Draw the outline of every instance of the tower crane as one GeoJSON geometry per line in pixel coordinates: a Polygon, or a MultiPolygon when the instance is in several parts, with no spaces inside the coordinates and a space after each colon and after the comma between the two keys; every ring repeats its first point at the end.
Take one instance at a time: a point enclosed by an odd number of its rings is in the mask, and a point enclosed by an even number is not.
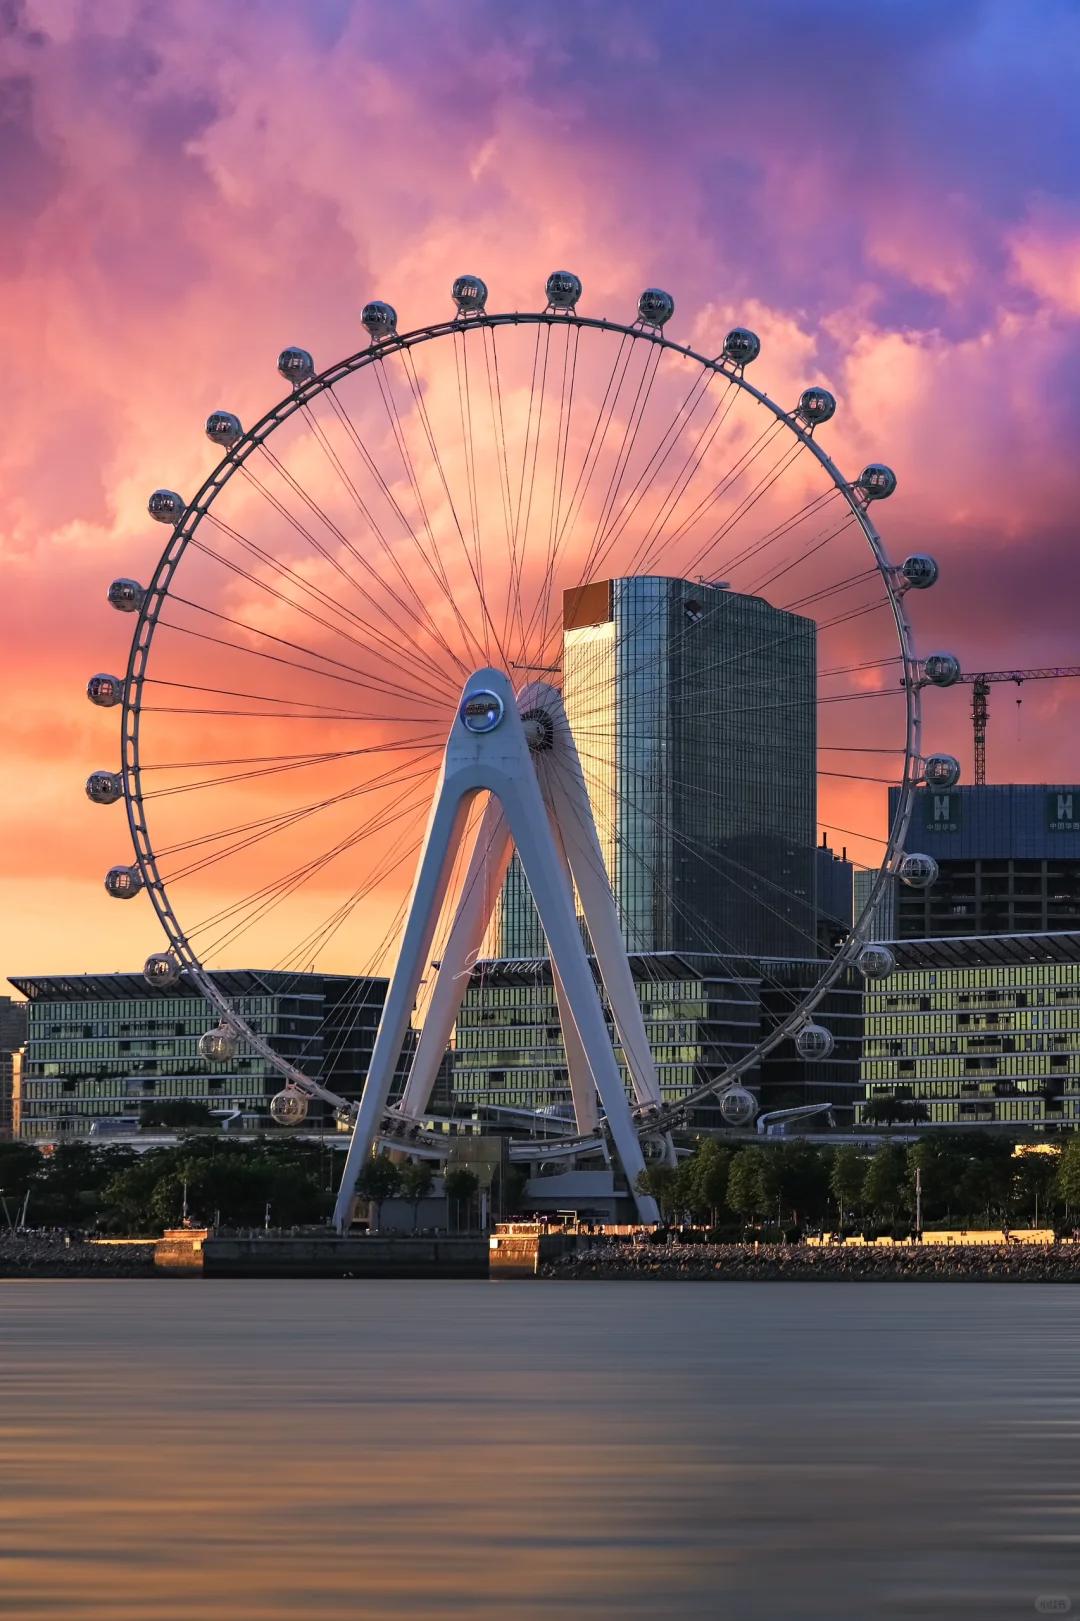
{"type": "Polygon", "coordinates": [[[1080,666],[1006,670],[977,673],[963,673],[958,677],[959,683],[972,685],[972,713],[974,740],[974,780],[976,785],[984,785],[986,780],[986,733],[990,684],[1010,682],[1020,685],[1026,681],[1080,677],[1080,666]]]}

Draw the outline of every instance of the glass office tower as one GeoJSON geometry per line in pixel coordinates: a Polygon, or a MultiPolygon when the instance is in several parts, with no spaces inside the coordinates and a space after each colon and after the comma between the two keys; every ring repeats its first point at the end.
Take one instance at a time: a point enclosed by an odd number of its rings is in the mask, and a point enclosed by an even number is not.
{"type": "MultiPolygon", "coordinates": [[[[654,576],[596,582],[564,593],[563,692],[628,949],[632,952],[693,952],[804,957],[815,952],[816,708],[816,642],[814,622],[714,584],[654,576]]],[[[507,878],[494,952],[499,958],[539,956],[544,950],[542,935],[516,860],[507,878]]]]}

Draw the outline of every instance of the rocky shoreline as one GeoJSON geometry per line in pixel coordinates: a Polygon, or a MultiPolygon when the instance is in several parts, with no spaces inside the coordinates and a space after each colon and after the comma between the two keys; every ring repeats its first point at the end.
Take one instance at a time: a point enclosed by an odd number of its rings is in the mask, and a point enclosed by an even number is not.
{"type": "Polygon", "coordinates": [[[52,1233],[7,1233],[0,1235],[0,1279],[98,1276],[117,1277],[146,1277],[154,1275],[154,1240],[132,1244],[93,1244],[81,1238],[52,1233]]]}
{"type": "Polygon", "coordinates": [[[664,1245],[599,1242],[542,1265],[540,1276],[550,1279],[593,1280],[651,1278],[674,1281],[809,1281],[832,1282],[893,1281],[1080,1283],[1080,1244],[1031,1245],[1019,1243],[996,1245],[827,1246],[787,1245],[664,1245]]]}

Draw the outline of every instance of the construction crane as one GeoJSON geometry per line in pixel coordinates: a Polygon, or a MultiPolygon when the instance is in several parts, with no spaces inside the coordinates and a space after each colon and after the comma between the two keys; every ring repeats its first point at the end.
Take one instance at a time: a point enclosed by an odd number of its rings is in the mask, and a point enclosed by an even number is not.
{"type": "Polygon", "coordinates": [[[976,674],[961,673],[959,683],[969,684],[973,687],[972,712],[974,740],[974,780],[976,785],[984,785],[986,780],[986,733],[990,684],[1010,682],[1020,685],[1026,681],[1080,677],[1080,667],[1051,667],[984,672],[976,674]]]}

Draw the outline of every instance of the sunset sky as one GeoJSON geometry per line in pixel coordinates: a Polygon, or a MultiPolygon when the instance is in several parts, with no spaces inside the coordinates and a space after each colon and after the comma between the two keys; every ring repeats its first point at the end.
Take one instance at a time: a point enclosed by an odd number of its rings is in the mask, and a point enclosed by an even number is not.
{"type": "MultiPolygon", "coordinates": [[[[672,336],[694,343],[739,321],[762,334],[759,387],[823,381],[840,401],[831,447],[852,475],[870,458],[895,466],[900,486],[880,518],[892,555],[926,548],[941,562],[941,585],[918,603],[919,646],[956,651],[966,669],[1079,663],[1075,405],[1080,405],[1080,118],[1075,91],[1080,19],[1074,4],[920,0],[580,5],[252,0],[11,0],[0,24],[0,268],[6,395],[0,459],[7,770],[3,806],[0,974],[134,968],[161,940],[147,906],[109,901],[101,874],[130,853],[121,809],[88,806],[82,787],[89,770],[115,763],[116,715],[93,710],[83,694],[89,674],[123,667],[130,628],[104,601],[114,575],[149,576],[166,533],[146,517],[147,494],[161,484],[191,493],[214,460],[201,428],[210,409],[229,407],[250,423],[283,392],[273,364],[285,343],[304,344],[322,365],[362,347],[359,308],[372,295],[395,303],[403,330],[449,314],[449,283],[464,270],[487,279],[491,308],[538,308],[547,272],[565,266],[583,277],[588,311],[631,321],[641,287],[656,283],[676,296],[672,336]]],[[[993,689],[988,753],[990,780],[1070,782],[1080,778],[1080,681],[993,689]]],[[[970,688],[928,701],[928,747],[956,752],[970,781],[970,688]]]]}

